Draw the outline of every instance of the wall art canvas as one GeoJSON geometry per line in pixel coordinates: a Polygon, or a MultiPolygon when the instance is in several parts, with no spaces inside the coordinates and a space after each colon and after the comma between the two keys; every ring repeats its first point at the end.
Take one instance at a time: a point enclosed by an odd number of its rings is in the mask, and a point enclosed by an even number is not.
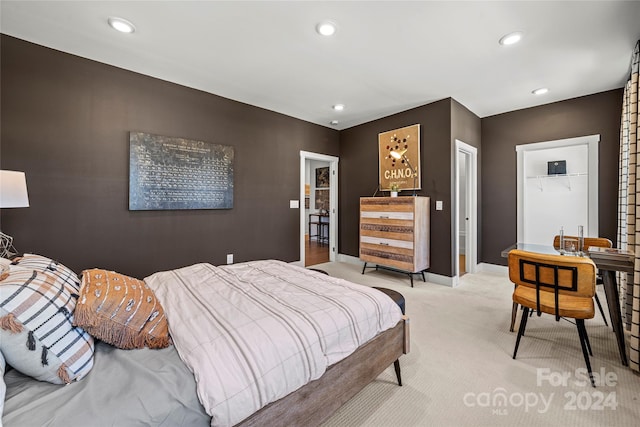
{"type": "Polygon", "coordinates": [[[327,188],[326,190],[315,190],[315,209],[317,210],[328,211],[330,208],[330,192],[327,188]]]}
{"type": "Polygon", "coordinates": [[[315,169],[316,175],[316,188],[329,188],[330,184],[330,180],[329,167],[320,167],[322,168],[317,168],[315,169]]]}
{"type": "Polygon", "coordinates": [[[233,181],[234,147],[180,138],[137,132],[130,132],[129,206],[129,210],[173,210],[196,209],[231,209],[233,205],[233,181]]]}
{"type": "Polygon", "coordinates": [[[379,155],[379,180],[380,190],[385,191],[390,191],[393,185],[397,186],[398,190],[421,190],[420,140],[420,124],[409,126],[381,133],[378,135],[379,155]],[[397,153],[400,158],[395,158],[392,154],[397,153]]]}

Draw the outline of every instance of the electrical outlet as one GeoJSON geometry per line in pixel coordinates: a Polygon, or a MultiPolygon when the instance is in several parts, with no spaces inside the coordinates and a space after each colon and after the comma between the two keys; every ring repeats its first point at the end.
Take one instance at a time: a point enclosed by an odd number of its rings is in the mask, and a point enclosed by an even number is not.
{"type": "Polygon", "coordinates": [[[227,264],[230,265],[228,264],[233,264],[234,260],[233,262],[233,254],[227,254],[227,264]]]}
{"type": "Polygon", "coordinates": [[[443,210],[443,201],[436,201],[436,210],[439,211],[443,210]]]}

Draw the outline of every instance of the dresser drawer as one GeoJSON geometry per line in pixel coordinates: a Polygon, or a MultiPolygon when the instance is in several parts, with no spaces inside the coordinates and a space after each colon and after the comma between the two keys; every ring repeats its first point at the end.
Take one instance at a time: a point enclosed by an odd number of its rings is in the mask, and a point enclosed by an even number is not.
{"type": "Polygon", "coordinates": [[[364,261],[408,271],[414,271],[414,253],[413,249],[407,249],[367,243],[361,241],[360,250],[360,259],[364,261]]]}
{"type": "Polygon", "coordinates": [[[360,225],[360,235],[363,236],[374,237],[397,240],[408,241],[414,241],[414,225],[413,221],[401,220],[388,220],[376,218],[361,218],[360,225]]]}
{"type": "Polygon", "coordinates": [[[378,237],[374,237],[362,235],[361,238],[361,243],[366,243],[372,245],[377,245],[382,246],[390,250],[394,248],[402,248],[412,250],[414,246],[412,241],[401,240],[393,239],[378,237]]]}
{"type": "Polygon", "coordinates": [[[412,211],[407,212],[389,211],[361,211],[361,218],[381,219],[390,220],[388,219],[394,220],[393,219],[413,221],[414,215],[412,211]]]}

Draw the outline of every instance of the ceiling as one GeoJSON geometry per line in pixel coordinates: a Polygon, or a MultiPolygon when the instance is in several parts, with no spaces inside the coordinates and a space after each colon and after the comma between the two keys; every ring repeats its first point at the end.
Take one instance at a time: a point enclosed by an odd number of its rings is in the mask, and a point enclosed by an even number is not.
{"type": "Polygon", "coordinates": [[[294,1],[5,1],[0,2],[0,32],[24,40],[232,99],[335,129],[343,129],[451,96],[481,118],[482,117],[622,87],[628,76],[632,51],[640,35],[640,1],[535,2],[435,1],[294,1]],[[136,25],[134,34],[117,33],[106,24],[109,16],[123,17],[136,25]],[[338,23],[338,31],[331,38],[316,34],[315,25],[326,18],[338,23]],[[525,33],[521,43],[502,47],[497,40],[514,30],[525,33]],[[542,87],[550,88],[546,95],[532,95],[532,90],[542,87]],[[333,111],[334,104],[345,104],[343,112],[333,111]]]}

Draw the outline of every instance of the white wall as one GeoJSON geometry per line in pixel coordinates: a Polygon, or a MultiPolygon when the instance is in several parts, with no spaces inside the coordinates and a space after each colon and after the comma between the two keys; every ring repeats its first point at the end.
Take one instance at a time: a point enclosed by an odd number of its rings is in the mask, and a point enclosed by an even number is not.
{"type": "Polygon", "coordinates": [[[585,235],[597,235],[597,230],[588,230],[588,223],[588,149],[587,145],[579,145],[524,152],[524,174],[525,178],[524,187],[524,242],[550,245],[562,226],[566,235],[577,235],[578,225],[583,225],[585,229],[585,235]],[[567,164],[567,176],[547,176],[547,161],[566,160],[567,164]],[[574,174],[581,174],[577,176],[570,176],[574,174]]]}

